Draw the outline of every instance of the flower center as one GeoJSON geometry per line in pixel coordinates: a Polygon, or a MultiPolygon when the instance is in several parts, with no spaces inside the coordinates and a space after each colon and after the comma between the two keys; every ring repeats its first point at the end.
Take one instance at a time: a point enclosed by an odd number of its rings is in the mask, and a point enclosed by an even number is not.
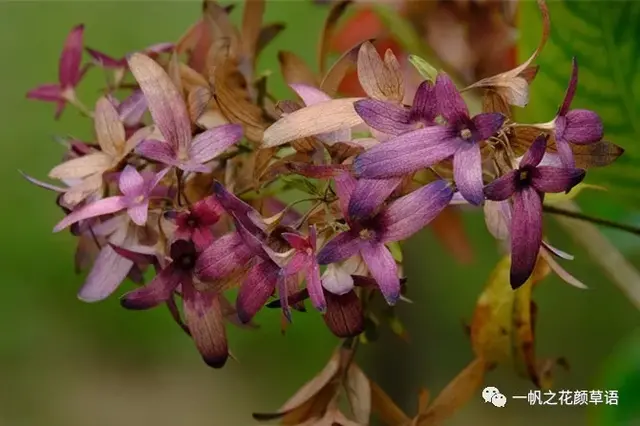
{"type": "Polygon", "coordinates": [[[134,201],[136,204],[140,204],[144,202],[145,196],[143,195],[138,195],[134,200],[134,201]]]}
{"type": "Polygon", "coordinates": [[[184,240],[178,240],[172,244],[170,250],[170,254],[174,265],[181,270],[188,271],[192,270],[195,266],[198,255],[195,249],[193,242],[184,240]]]}
{"type": "Polygon", "coordinates": [[[518,178],[518,183],[521,185],[529,185],[531,181],[531,170],[527,169],[520,169],[517,176],[518,178]]]}
{"type": "Polygon", "coordinates": [[[461,130],[460,131],[460,137],[465,140],[467,140],[471,139],[472,135],[471,129],[465,128],[461,130]]]}
{"type": "Polygon", "coordinates": [[[186,222],[187,227],[190,228],[197,228],[198,226],[198,220],[194,217],[190,215],[187,219],[186,222]]]}
{"type": "Polygon", "coordinates": [[[359,233],[360,238],[364,240],[372,240],[375,236],[375,232],[369,229],[362,229],[359,233]]]}

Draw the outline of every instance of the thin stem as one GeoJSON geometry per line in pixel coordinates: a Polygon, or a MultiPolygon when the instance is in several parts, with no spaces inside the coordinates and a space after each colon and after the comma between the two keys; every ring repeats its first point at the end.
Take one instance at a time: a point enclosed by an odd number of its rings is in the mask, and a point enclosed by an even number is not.
{"type": "Polygon", "coordinates": [[[625,224],[605,219],[593,217],[580,212],[567,210],[551,206],[543,206],[543,210],[548,213],[572,218],[600,225],[614,229],[616,229],[640,236],[640,228],[625,224]]]}

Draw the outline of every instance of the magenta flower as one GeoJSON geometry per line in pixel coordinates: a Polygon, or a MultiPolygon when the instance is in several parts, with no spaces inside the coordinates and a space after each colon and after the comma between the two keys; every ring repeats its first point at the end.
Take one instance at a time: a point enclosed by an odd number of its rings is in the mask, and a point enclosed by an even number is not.
{"type": "Polygon", "coordinates": [[[309,296],[314,308],[323,313],[326,312],[326,302],[321,282],[319,265],[316,259],[317,237],[315,226],[309,226],[309,234],[306,238],[296,233],[284,232],[282,236],[295,250],[295,254],[289,261],[283,270],[286,275],[293,275],[302,272],[305,274],[306,286],[309,296]]]}
{"type": "Polygon", "coordinates": [[[354,107],[356,111],[367,125],[374,129],[386,134],[396,136],[415,129],[420,126],[424,127],[434,125],[438,114],[436,94],[434,85],[429,81],[425,80],[419,86],[416,92],[412,107],[407,107],[396,102],[391,102],[374,99],[365,99],[355,102],[354,107]]]}
{"type": "Polygon", "coordinates": [[[81,69],[84,25],[79,25],[74,27],[67,37],[59,61],[59,70],[58,83],[41,85],[31,90],[27,93],[27,98],[49,102],[53,102],[57,104],[55,118],[59,119],[68,101],[75,99],[75,88],[79,83],[88,68],[81,69]]]}
{"type": "Polygon", "coordinates": [[[569,109],[576,92],[578,80],[578,65],[576,59],[573,57],[572,66],[572,73],[563,102],[553,122],[554,131],[557,149],[562,163],[565,167],[571,168],[575,167],[575,162],[570,144],[575,144],[582,145],[594,143],[601,140],[604,133],[602,121],[597,113],[590,110],[582,109],[569,109]]]}
{"type": "Polygon", "coordinates": [[[196,247],[201,250],[206,248],[213,242],[214,238],[211,227],[218,222],[223,211],[222,207],[214,197],[210,196],[193,204],[188,211],[177,213],[175,220],[177,227],[174,233],[174,238],[179,239],[192,240],[196,247]]]}
{"type": "Polygon", "coordinates": [[[148,108],[146,99],[143,92],[140,90],[136,90],[121,102],[114,97],[109,95],[109,99],[116,109],[120,119],[124,126],[128,136],[145,125],[142,122],[143,117],[148,108]]]}
{"type": "Polygon", "coordinates": [[[382,293],[389,304],[394,305],[400,296],[400,283],[396,263],[385,244],[406,239],[424,227],[440,213],[449,203],[453,196],[453,191],[449,184],[440,179],[394,201],[374,216],[364,219],[354,219],[349,213],[348,209],[350,197],[356,185],[356,180],[346,172],[335,179],[341,208],[350,230],[339,234],[327,243],[318,254],[318,264],[330,264],[344,260],[357,254],[361,255],[371,274],[378,284],[382,293]]]}
{"type": "Polygon", "coordinates": [[[387,142],[375,146],[368,151],[359,155],[354,162],[355,173],[358,177],[369,178],[386,178],[402,176],[433,165],[453,155],[454,178],[460,194],[469,202],[476,205],[482,204],[484,198],[482,193],[483,183],[479,142],[490,137],[499,130],[506,118],[500,113],[483,113],[470,118],[467,106],[451,80],[446,74],[441,74],[436,78],[435,89],[439,112],[448,123],[444,125],[431,126],[401,134],[387,142]]]}
{"type": "Polygon", "coordinates": [[[221,368],[225,364],[228,357],[228,349],[221,302],[222,295],[218,293],[197,291],[193,282],[199,278],[195,275],[195,267],[199,254],[193,242],[184,240],[177,240],[170,247],[171,262],[160,271],[149,284],[141,288],[125,294],[121,300],[121,305],[128,309],[140,310],[152,308],[172,300],[173,294],[179,286],[182,294],[184,313],[186,320],[186,324],[205,363],[214,368],[221,368]]]}
{"type": "Polygon", "coordinates": [[[552,193],[567,192],[584,179],[585,171],[577,168],[563,168],[539,165],[545,153],[548,136],[542,135],[536,139],[522,159],[518,169],[511,171],[487,185],[484,189],[485,196],[491,201],[503,201],[511,198],[513,205],[513,212],[511,222],[511,284],[514,289],[524,284],[533,271],[542,241],[542,206],[544,193],[552,193]]]}
{"type": "Polygon", "coordinates": [[[243,131],[241,125],[233,124],[222,125],[206,131],[192,138],[191,123],[184,100],[166,72],[157,63],[147,56],[136,52],[129,59],[129,65],[132,72],[146,98],[150,113],[164,141],[149,139],[143,141],[135,148],[138,154],[152,160],[187,171],[200,172],[207,172],[211,170],[203,164],[213,159],[242,138],[243,131]]]}
{"type": "Polygon", "coordinates": [[[119,188],[123,195],[114,196],[101,199],[75,210],[68,215],[54,227],[54,232],[58,232],[75,223],[80,221],[99,216],[115,213],[126,209],[129,216],[134,223],[140,226],[145,225],[148,215],[149,199],[153,190],[170,169],[166,168],[157,174],[147,174],[143,177],[133,166],[127,165],[121,174],[119,180],[119,188]]]}
{"type": "MultiPolygon", "coordinates": [[[[99,51],[86,47],[85,49],[95,62],[98,65],[106,69],[112,69],[116,70],[121,69],[126,69],[128,65],[127,60],[128,55],[118,59],[116,59],[99,51]]],[[[139,52],[153,58],[159,54],[171,51],[174,47],[174,43],[157,43],[146,48],[140,51],[139,52]]]]}

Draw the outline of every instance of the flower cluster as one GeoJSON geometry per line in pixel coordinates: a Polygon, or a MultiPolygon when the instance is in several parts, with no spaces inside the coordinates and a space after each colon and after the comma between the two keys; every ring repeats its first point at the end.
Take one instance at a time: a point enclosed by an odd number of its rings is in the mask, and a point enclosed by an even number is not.
{"type": "MultiPolygon", "coordinates": [[[[230,9],[206,0],[202,18],[176,44],[164,43],[115,59],[83,45],[83,25],[72,29],[61,55],[59,83],[35,88],[28,97],[57,103],[57,117],[68,103],[78,108],[94,121],[95,142],[68,140],[64,160],[48,174],[63,183],[59,187],[28,177],[31,182],[58,193],[57,203],[66,214],[53,231],[68,229],[78,239],[77,268],[91,268],[78,297],[87,302],[101,301],[113,294],[127,277],[142,285],[121,297],[123,308],[141,310],[167,304],[177,322],[193,339],[205,362],[213,367],[223,367],[228,357],[225,325],[249,326],[262,307],[279,308],[290,323],[293,310],[303,311],[306,298],[336,336],[347,338],[362,334],[372,314],[370,299],[380,297],[390,306],[403,299],[405,280],[398,245],[432,222],[447,206],[465,204],[483,208],[490,233],[508,243],[511,256],[510,283],[515,290],[532,276],[540,253],[567,282],[581,285],[551,257],[571,258],[543,240],[543,206],[546,193],[568,193],[585,178],[585,169],[597,165],[586,154],[618,147],[603,140],[603,124],[595,112],[570,108],[578,80],[578,64],[574,61],[567,92],[555,118],[547,123],[527,124],[515,122],[511,108],[528,103],[528,86],[538,70],[532,63],[538,52],[520,67],[460,89],[444,71],[426,73],[414,94],[408,87],[401,64],[390,50],[381,55],[369,41],[357,44],[319,77],[308,71],[283,73],[298,99],[276,102],[266,89],[266,78],[255,71],[256,58],[266,43],[283,28],[275,25],[237,29],[229,20],[230,9]],[[103,68],[114,76],[93,109],[85,108],[74,92],[89,67],[103,68]],[[341,98],[336,91],[350,69],[356,69],[365,98],[341,98]],[[474,91],[484,96],[483,110],[472,114],[462,95],[474,91]],[[142,273],[153,266],[156,276],[145,284],[142,273]],[[89,52],[90,62],[83,66],[83,50],[89,52]],[[235,301],[229,300],[231,289],[239,289],[235,301]]],[[[244,14],[262,16],[264,2],[247,2],[244,14]]]]}

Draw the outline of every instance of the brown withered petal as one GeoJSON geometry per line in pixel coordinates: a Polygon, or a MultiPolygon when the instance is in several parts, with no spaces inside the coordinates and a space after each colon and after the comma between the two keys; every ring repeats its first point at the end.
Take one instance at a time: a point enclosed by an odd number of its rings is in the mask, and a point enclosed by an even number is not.
{"type": "Polygon", "coordinates": [[[361,85],[367,95],[371,98],[386,101],[390,101],[401,102],[404,96],[404,87],[402,70],[397,59],[391,50],[387,50],[384,56],[384,61],[380,56],[372,43],[367,41],[362,44],[359,51],[357,62],[358,77],[361,85]]]}
{"type": "Polygon", "coordinates": [[[100,250],[94,239],[90,236],[84,235],[80,235],[78,239],[78,243],[76,248],[74,260],[75,272],[80,273],[88,269],[93,263],[100,250]]]}
{"type": "Polygon", "coordinates": [[[345,386],[347,397],[355,422],[365,425],[369,424],[370,419],[372,399],[370,381],[363,371],[353,362],[348,369],[345,386]]]}
{"type": "Polygon", "coordinates": [[[354,290],[339,296],[329,292],[325,291],[325,295],[327,307],[326,312],[323,316],[324,321],[330,330],[338,337],[346,338],[356,336],[364,331],[364,317],[361,303],[354,290]]]}
{"type": "Polygon", "coordinates": [[[471,399],[477,396],[484,379],[487,370],[485,362],[480,358],[476,358],[455,377],[440,393],[434,400],[427,411],[423,414],[418,415],[413,424],[416,426],[434,426],[442,424],[443,421],[451,416],[471,399]]]}
{"type": "Polygon", "coordinates": [[[287,26],[283,23],[271,23],[273,24],[268,24],[262,27],[258,36],[258,39],[256,43],[255,52],[256,58],[261,53],[266,46],[274,40],[276,36],[280,34],[287,26]]]}
{"type": "Polygon", "coordinates": [[[323,74],[326,68],[326,62],[334,32],[336,26],[341,17],[344,15],[349,5],[353,3],[353,1],[347,0],[343,1],[336,1],[332,6],[325,20],[320,38],[320,43],[318,51],[318,63],[321,74],[323,74]]]}
{"type": "Polygon", "coordinates": [[[521,65],[513,69],[481,80],[462,90],[477,88],[491,89],[503,97],[506,102],[511,105],[522,107],[527,105],[529,98],[529,85],[537,71],[530,68],[531,64],[537,57],[544,47],[548,39],[550,32],[550,21],[548,9],[544,0],[536,0],[542,15],[543,25],[541,39],[537,47],[530,57],[521,65]]]}
{"type": "Polygon", "coordinates": [[[326,93],[331,97],[335,96],[342,81],[349,72],[357,68],[357,59],[362,43],[359,43],[341,55],[325,74],[320,84],[320,89],[326,93]]]}
{"type": "Polygon", "coordinates": [[[274,156],[277,152],[279,148],[275,147],[273,148],[259,149],[254,156],[254,169],[253,173],[254,179],[254,186],[258,187],[262,177],[267,170],[274,156]]]}
{"type": "Polygon", "coordinates": [[[348,159],[352,158],[356,156],[364,151],[364,147],[360,145],[348,142],[339,142],[327,147],[326,148],[334,164],[342,164],[348,159]]]}
{"type": "Polygon", "coordinates": [[[405,414],[382,388],[374,382],[370,381],[372,409],[386,425],[406,425],[410,423],[411,419],[405,414]]]}
{"type": "Polygon", "coordinates": [[[304,61],[299,56],[292,52],[288,51],[280,51],[278,54],[278,58],[280,69],[284,79],[287,84],[303,84],[315,87],[318,87],[319,82],[317,77],[304,61]]]}
{"type": "Polygon", "coordinates": [[[512,112],[510,106],[506,100],[500,93],[496,91],[491,89],[486,89],[482,99],[482,104],[483,112],[490,113],[500,113],[508,117],[512,116],[512,112]]]}
{"type": "MultiPolygon", "coordinates": [[[[288,166],[291,162],[311,162],[311,157],[306,153],[297,152],[282,158],[269,165],[258,177],[260,182],[268,181],[281,174],[289,174],[291,171],[288,166]]],[[[277,147],[271,148],[261,149],[260,152],[273,149],[277,149],[277,147]]]]}
{"type": "Polygon", "coordinates": [[[183,290],[184,312],[186,323],[191,333],[193,339],[201,355],[206,364],[214,368],[220,368],[224,366],[228,357],[228,349],[224,321],[219,300],[217,294],[211,293],[203,293],[196,291],[191,285],[182,285],[183,290]]]}
{"type": "Polygon", "coordinates": [[[258,41],[262,26],[266,3],[265,0],[247,0],[244,7],[241,28],[241,40],[243,53],[245,57],[251,59],[252,70],[254,66],[258,41]]]}
{"type": "Polygon", "coordinates": [[[204,87],[196,87],[188,93],[187,98],[187,107],[192,124],[193,123],[197,123],[206,111],[209,104],[213,98],[213,96],[210,90],[204,87]]]}
{"type": "Polygon", "coordinates": [[[214,0],[204,0],[203,5],[203,18],[205,23],[206,29],[210,32],[211,40],[225,40],[228,44],[229,52],[232,57],[236,58],[240,55],[241,43],[240,34],[235,26],[231,21],[228,12],[214,0]]]}

